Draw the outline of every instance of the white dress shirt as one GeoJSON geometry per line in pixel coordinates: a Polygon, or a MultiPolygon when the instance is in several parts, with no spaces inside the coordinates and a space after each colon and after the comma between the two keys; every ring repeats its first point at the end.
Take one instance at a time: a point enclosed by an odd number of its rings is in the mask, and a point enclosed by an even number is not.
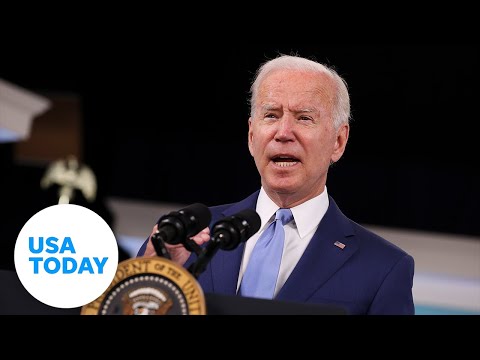
{"type": "MultiPolygon", "coordinates": [[[[329,203],[326,186],[325,190],[319,195],[295,207],[291,208],[294,220],[284,226],[285,232],[285,239],[281,262],[274,295],[275,296],[285,283],[301,257],[317,229],[318,225],[328,209],[329,203]]],[[[275,218],[275,213],[279,208],[268,196],[262,187],[260,191],[257,203],[256,210],[261,219],[261,226],[259,231],[255,234],[246,242],[241,266],[237,283],[237,292],[255,244],[261,235],[275,218]]]]}

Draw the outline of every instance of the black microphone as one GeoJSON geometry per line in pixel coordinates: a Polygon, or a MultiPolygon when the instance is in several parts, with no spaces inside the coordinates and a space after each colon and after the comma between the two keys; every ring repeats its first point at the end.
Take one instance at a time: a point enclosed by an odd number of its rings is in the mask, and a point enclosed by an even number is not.
{"type": "Polygon", "coordinates": [[[162,256],[169,259],[170,257],[164,243],[175,245],[182,243],[188,251],[194,251],[198,254],[200,247],[194,241],[189,238],[195,235],[208,226],[211,220],[211,214],[209,208],[205,205],[199,203],[195,203],[177,211],[173,211],[168,214],[161,217],[157,223],[157,232],[152,235],[152,243],[158,256],[162,256]]]}
{"type": "Polygon", "coordinates": [[[219,221],[213,226],[212,231],[213,234],[210,241],[198,258],[196,262],[191,265],[188,269],[193,276],[197,278],[206,268],[206,266],[219,249],[230,251],[238,247],[239,244],[246,241],[261,228],[261,220],[256,211],[250,209],[246,209],[234,215],[225,218],[219,221]]]}

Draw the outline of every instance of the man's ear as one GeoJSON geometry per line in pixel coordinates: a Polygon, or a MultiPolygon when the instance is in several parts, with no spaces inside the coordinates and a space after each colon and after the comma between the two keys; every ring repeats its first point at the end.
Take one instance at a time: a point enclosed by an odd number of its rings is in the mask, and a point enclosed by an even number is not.
{"type": "Polygon", "coordinates": [[[345,150],[347,143],[349,135],[349,124],[343,124],[337,131],[337,136],[334,147],[334,150],[331,157],[331,161],[333,162],[337,162],[342,156],[345,150]]]}
{"type": "Polygon", "coordinates": [[[248,121],[249,126],[248,135],[248,147],[251,155],[253,156],[253,131],[252,118],[250,117],[248,121]]]}

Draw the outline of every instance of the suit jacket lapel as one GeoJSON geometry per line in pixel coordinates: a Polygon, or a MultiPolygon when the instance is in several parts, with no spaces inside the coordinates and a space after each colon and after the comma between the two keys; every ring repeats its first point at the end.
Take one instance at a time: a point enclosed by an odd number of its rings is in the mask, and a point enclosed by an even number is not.
{"type": "Polygon", "coordinates": [[[320,287],[357,251],[358,245],[351,225],[349,221],[341,212],[331,197],[329,197],[330,204],[328,209],[312,239],[298,263],[275,299],[281,300],[302,302],[307,300],[320,287]],[[337,241],[346,246],[342,249],[335,245],[336,240],[337,241]]]}
{"type": "MultiPolygon", "coordinates": [[[[219,293],[234,295],[236,294],[237,281],[242,259],[245,244],[241,243],[236,249],[229,251],[225,251],[219,250],[217,254],[213,257],[211,261],[213,284],[214,292],[219,293]]],[[[233,215],[245,209],[251,209],[255,210],[259,191],[258,191],[243,200],[233,205],[222,212],[222,218],[233,215]]]]}

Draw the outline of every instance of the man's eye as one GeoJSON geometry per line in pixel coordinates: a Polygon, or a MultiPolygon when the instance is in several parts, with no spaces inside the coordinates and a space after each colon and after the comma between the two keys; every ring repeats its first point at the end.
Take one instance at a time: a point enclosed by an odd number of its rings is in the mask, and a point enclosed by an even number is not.
{"type": "Polygon", "coordinates": [[[302,116],[298,119],[305,121],[311,121],[314,120],[310,117],[306,116],[302,116]]]}
{"type": "Polygon", "coordinates": [[[266,113],[265,118],[275,119],[276,117],[276,115],[271,113],[267,114],[266,113]]]}

